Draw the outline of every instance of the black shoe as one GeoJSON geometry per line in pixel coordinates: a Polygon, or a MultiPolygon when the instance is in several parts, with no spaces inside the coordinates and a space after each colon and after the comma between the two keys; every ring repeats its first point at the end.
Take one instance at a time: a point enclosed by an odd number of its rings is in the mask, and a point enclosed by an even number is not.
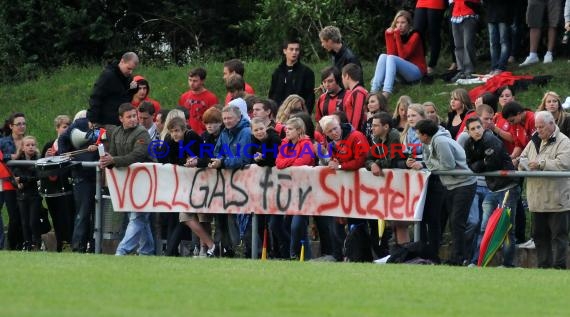
{"type": "Polygon", "coordinates": [[[233,249],[225,249],[224,247],[223,257],[232,258],[236,257],[235,256],[235,253],[233,249]]]}
{"type": "Polygon", "coordinates": [[[29,242],[27,241],[23,243],[21,250],[25,252],[26,252],[32,251],[32,246],[31,242],[29,242]]]}

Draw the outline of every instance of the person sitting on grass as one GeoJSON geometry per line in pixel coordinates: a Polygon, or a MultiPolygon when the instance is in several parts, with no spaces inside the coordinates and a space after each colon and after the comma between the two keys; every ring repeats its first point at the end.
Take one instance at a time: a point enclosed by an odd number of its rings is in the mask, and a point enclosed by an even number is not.
{"type": "Polygon", "coordinates": [[[385,32],[386,54],[381,54],[377,62],[375,72],[371,84],[371,92],[377,92],[381,89],[384,96],[388,99],[392,93],[396,75],[400,75],[405,82],[414,82],[420,80],[427,72],[423,43],[419,32],[415,31],[412,24],[412,16],[410,12],[403,10],[398,11],[390,27],[385,32]]]}

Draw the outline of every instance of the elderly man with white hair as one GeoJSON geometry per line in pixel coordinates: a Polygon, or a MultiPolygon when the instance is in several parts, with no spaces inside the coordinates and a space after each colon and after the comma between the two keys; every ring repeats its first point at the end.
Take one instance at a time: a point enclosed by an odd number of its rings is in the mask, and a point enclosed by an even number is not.
{"type": "MultiPolygon", "coordinates": [[[[543,177],[530,177],[526,179],[527,184],[526,191],[529,208],[533,214],[533,227],[537,256],[538,268],[550,268],[565,269],[568,245],[568,217],[570,209],[570,178],[566,177],[549,178],[543,177]],[[551,251],[554,245],[555,254],[551,251]]],[[[570,171],[570,139],[562,133],[555,123],[554,117],[547,111],[536,112],[535,119],[536,132],[521,154],[520,160],[528,160],[528,169],[532,171],[570,171]]],[[[523,169],[525,164],[519,164],[519,169],[523,169]]]]}

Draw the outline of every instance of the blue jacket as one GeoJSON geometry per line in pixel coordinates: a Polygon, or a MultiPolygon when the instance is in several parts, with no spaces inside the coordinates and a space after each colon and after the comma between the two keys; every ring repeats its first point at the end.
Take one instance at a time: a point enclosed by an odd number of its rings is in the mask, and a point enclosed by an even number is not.
{"type": "Polygon", "coordinates": [[[222,159],[222,168],[235,169],[243,167],[251,162],[250,154],[248,153],[249,149],[245,146],[251,143],[251,135],[250,122],[242,116],[240,120],[236,126],[230,129],[224,128],[221,133],[217,141],[214,151],[214,158],[222,159]]]}

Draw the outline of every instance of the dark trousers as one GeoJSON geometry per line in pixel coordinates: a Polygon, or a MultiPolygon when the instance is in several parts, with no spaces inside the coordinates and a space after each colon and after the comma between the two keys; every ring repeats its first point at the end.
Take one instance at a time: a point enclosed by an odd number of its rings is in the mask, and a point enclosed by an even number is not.
{"type": "MultiPolygon", "coordinates": [[[[517,212],[515,218],[515,223],[514,227],[516,243],[522,243],[526,242],[526,209],[523,203],[523,198],[521,194],[517,202],[517,212]]],[[[524,178],[520,178],[519,185],[522,191],[524,184],[524,178]]]]}
{"type": "Polygon", "coordinates": [[[3,191],[0,195],[3,195],[4,200],[8,213],[9,220],[7,237],[8,241],[8,250],[21,250],[23,246],[23,240],[22,225],[21,218],[17,201],[17,194],[15,190],[9,191],[3,191]]]}
{"type": "Polygon", "coordinates": [[[343,249],[345,240],[347,235],[346,230],[346,224],[344,219],[336,217],[332,219],[331,224],[330,231],[331,229],[332,245],[333,255],[337,261],[342,261],[344,258],[343,249]]]}
{"type": "Polygon", "coordinates": [[[436,67],[439,58],[441,46],[441,38],[442,22],[444,10],[421,8],[416,8],[414,11],[414,19],[413,23],[414,29],[419,31],[423,40],[427,43],[426,39],[429,39],[430,57],[428,65],[430,67],[436,67]]]}
{"type": "Polygon", "coordinates": [[[28,247],[32,245],[39,247],[41,243],[40,220],[40,211],[42,198],[38,195],[18,194],[18,205],[20,213],[24,240],[28,247]]]}
{"type": "Polygon", "coordinates": [[[517,202],[517,212],[515,218],[515,227],[514,225],[516,243],[522,243],[526,242],[526,210],[522,202],[523,197],[520,197],[517,202]]]}
{"type": "Polygon", "coordinates": [[[451,190],[447,189],[446,196],[447,204],[450,211],[452,242],[453,245],[451,257],[449,260],[450,264],[457,265],[462,265],[468,257],[467,251],[469,247],[466,240],[465,231],[470,208],[476,192],[476,183],[473,184],[459,187],[451,190]]]}
{"type": "Polygon", "coordinates": [[[537,263],[539,268],[549,268],[566,269],[568,242],[568,234],[569,228],[568,223],[569,211],[562,212],[533,212],[533,226],[534,238],[537,254],[537,263]],[[554,255],[553,253],[554,246],[554,255]]]}
{"type": "Polygon", "coordinates": [[[334,220],[334,217],[322,216],[316,216],[312,218],[318,230],[319,237],[321,256],[328,255],[333,255],[332,241],[331,230],[331,224],[334,220]]]}
{"type": "Polygon", "coordinates": [[[426,198],[422,220],[420,224],[420,240],[422,243],[427,257],[436,263],[440,263],[439,250],[441,242],[441,220],[440,213],[444,206],[446,197],[446,191],[441,182],[439,176],[431,174],[428,180],[426,198]]]}
{"type": "Polygon", "coordinates": [[[183,223],[179,221],[179,213],[169,213],[161,215],[166,217],[167,225],[167,232],[166,237],[167,243],[165,255],[170,256],[179,256],[180,254],[178,249],[181,241],[184,240],[192,240],[192,232],[190,228],[183,223]]]}
{"type": "Polygon", "coordinates": [[[284,215],[269,215],[269,228],[276,240],[273,245],[274,245],[276,249],[274,253],[277,258],[286,259],[290,259],[290,245],[291,237],[290,228],[291,224],[289,220],[287,222],[284,215]]]}
{"type": "Polygon", "coordinates": [[[76,211],[75,215],[72,238],[72,250],[75,252],[87,252],[87,243],[93,236],[93,218],[95,207],[95,192],[96,188],[94,180],[90,180],[77,178],[74,181],[73,192],[76,211]]]}
{"type": "Polygon", "coordinates": [[[372,220],[367,220],[368,225],[370,234],[370,240],[372,251],[374,252],[373,255],[376,258],[382,258],[389,255],[389,241],[392,236],[392,230],[390,226],[385,226],[383,234],[381,238],[379,236],[378,220],[374,220],[370,219],[372,220]]]}
{"type": "Polygon", "coordinates": [[[69,194],[56,197],[46,197],[46,202],[52,222],[57,242],[57,251],[60,253],[63,241],[71,242],[73,234],[74,220],[75,216],[74,201],[73,195],[69,194]]]}

